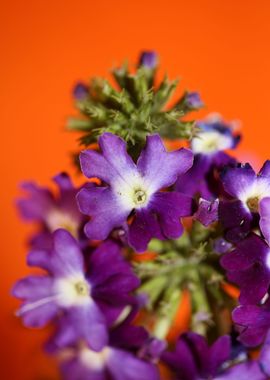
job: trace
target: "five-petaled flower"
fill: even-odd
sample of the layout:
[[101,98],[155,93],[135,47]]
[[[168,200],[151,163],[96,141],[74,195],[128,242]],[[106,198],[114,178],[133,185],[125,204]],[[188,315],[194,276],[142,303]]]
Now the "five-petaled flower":
[[[127,230],[129,244],[138,251],[144,251],[147,247],[148,242],[154,237],[162,239],[167,238],[177,238],[184,232],[180,221],[180,217],[191,215],[192,211],[192,198],[177,192],[160,191],[174,184],[178,176],[188,170],[192,166],[193,156],[190,150],[182,149],[167,153],[159,135],[148,136],[146,146],[140,155],[136,164],[127,153],[125,141],[115,135],[105,132],[99,139],[99,145],[103,154],[90,150],[83,151],[80,156],[81,168],[87,178],[97,177],[107,185],[94,187],[85,186],[77,195],[78,204],[81,211],[91,217],[85,228],[85,233],[90,239],[99,240],[106,239],[113,229],[122,226]],[[129,216],[133,216],[127,223]]]
[[22,317],[25,325],[29,327],[42,327],[57,317],[61,320],[55,340],[60,347],[84,339],[93,350],[100,350],[108,343],[108,326],[113,315],[117,318],[123,308],[135,301],[130,292],[139,285],[139,280],[132,272],[129,264],[123,260],[118,244],[109,241],[105,242],[90,255],[86,266],[78,244],[68,231],[60,229],[53,233],[53,245],[51,250],[32,251],[28,257],[28,265],[39,267],[47,271],[47,275],[33,275],[18,281],[13,289],[13,296],[25,300],[16,314]]

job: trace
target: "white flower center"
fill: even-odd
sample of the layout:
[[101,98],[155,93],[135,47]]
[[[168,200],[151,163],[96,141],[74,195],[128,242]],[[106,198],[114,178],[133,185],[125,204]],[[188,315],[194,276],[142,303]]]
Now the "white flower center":
[[78,221],[69,214],[59,209],[54,209],[50,211],[49,211],[47,215],[46,220],[47,226],[51,232],[53,232],[58,229],[61,228],[65,229],[70,232],[73,237],[77,238],[78,236]]
[[79,357],[81,362],[85,367],[96,370],[100,370],[104,368],[106,364],[106,362],[111,352],[111,350],[109,347],[105,347],[104,349],[99,352],[97,352],[93,351],[86,347],[82,348],[79,354]]
[[119,180],[113,184],[114,190],[121,205],[124,209],[129,210],[146,207],[154,191],[149,183],[148,185],[145,180],[138,174],[134,175],[134,172],[130,175],[126,175],[125,180]]
[[240,195],[239,198],[246,206],[251,212],[258,212],[259,210],[259,204],[261,200],[265,197],[270,196],[270,183],[269,179],[261,177],[258,177],[256,181],[249,187],[244,190]]
[[80,275],[76,276],[63,278],[56,280],[55,285],[55,291],[57,294],[57,303],[62,306],[67,307],[74,306],[78,306],[86,304],[92,301],[90,293],[91,288],[89,283],[85,279],[85,278]]
[[204,132],[198,133],[198,135],[192,139],[191,144],[192,151],[196,154],[200,153],[204,153],[209,154],[219,151],[231,148],[232,144],[232,137],[220,133],[216,131],[211,131],[209,132]]

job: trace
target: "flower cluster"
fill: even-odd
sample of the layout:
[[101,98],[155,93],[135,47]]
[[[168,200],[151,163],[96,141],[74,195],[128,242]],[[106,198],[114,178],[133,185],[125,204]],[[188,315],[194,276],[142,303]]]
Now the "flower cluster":
[[[114,70],[114,76],[121,89],[120,93],[106,82],[95,78],[90,85],[78,82],[73,93],[77,106],[84,118],[74,119],[68,127],[84,132],[81,140],[85,148],[77,157],[85,183],[78,187],[74,187],[69,177],[63,173],[53,178],[58,188],[56,192],[29,182],[22,184],[27,196],[18,200],[17,205],[23,219],[38,223],[38,230],[29,242],[28,266],[39,268],[38,272],[20,280],[13,286],[12,294],[22,301],[16,313],[27,328],[41,328],[48,324],[54,325],[54,332],[45,345],[47,352],[57,357],[63,378],[69,380],[228,380],[241,379],[266,380],[270,377],[270,161],[266,162],[257,175],[250,164],[242,164],[230,154],[240,141],[234,122],[225,122],[220,116],[212,115],[199,122],[179,120],[183,116],[204,106],[198,92],[185,92],[173,106],[164,111],[164,107],[175,85],[164,79],[159,85],[154,81],[159,59],[155,52],[147,51],[142,54],[135,72],[129,72],[127,65]],[[188,148],[173,149],[172,140],[190,137]],[[188,304],[188,320],[182,312],[185,299]],[[252,352],[254,347],[261,349],[255,360]],[[178,324],[181,318],[186,320],[185,326]]]

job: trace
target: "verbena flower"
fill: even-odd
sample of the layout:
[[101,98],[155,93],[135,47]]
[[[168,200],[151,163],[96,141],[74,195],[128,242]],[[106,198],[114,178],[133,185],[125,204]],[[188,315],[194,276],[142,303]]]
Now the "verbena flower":
[[209,347],[204,337],[192,332],[181,335],[176,344],[175,352],[166,352],[162,355],[162,359],[172,370],[174,374],[173,380],[205,380],[209,379],[218,380],[233,380],[237,379],[242,380],[250,379],[255,380],[267,380],[269,372],[266,372],[267,367],[262,367],[266,361],[266,356],[270,347],[265,348],[265,353],[256,361],[246,361],[242,363],[234,365],[230,364],[232,350],[230,336],[223,336],[219,338]]
[[268,216],[269,215],[267,201],[260,206],[262,200],[270,196],[270,161],[267,160],[257,175],[249,164],[242,165],[232,168],[226,169],[222,175],[222,182],[224,189],[230,198],[221,202],[220,203],[220,219],[225,229],[225,233],[227,238],[233,241],[237,241],[245,237],[247,234],[253,227],[258,225],[258,218],[262,212],[263,216],[262,227],[266,236],[269,229],[267,222]]
[[36,222],[40,223],[40,230],[32,239],[30,243],[33,248],[49,248],[51,244],[51,235],[56,229],[63,228],[67,230],[76,238],[81,240],[85,240],[85,236],[83,234],[83,226],[85,218],[80,212],[77,205],[75,196],[78,191],[78,189],[74,187],[68,175],[64,173],[61,173],[53,178],[58,187],[58,195],[55,196],[48,188],[41,187],[31,182],[26,182],[22,184],[22,188],[28,193],[28,197],[22,198],[17,201],[17,207],[23,219],[27,221]]
[[235,163],[235,160],[224,151],[235,148],[240,140],[240,136],[234,134],[231,124],[225,122],[220,119],[214,118],[209,118],[209,120],[197,122],[197,126],[201,129],[191,141],[191,148],[194,154],[194,163],[191,169],[184,174],[180,176],[176,183],[176,189],[181,192],[188,194],[198,194],[203,198],[209,200],[216,198],[219,194],[219,183],[216,177],[215,171],[220,169],[229,164]]
[[32,251],[28,257],[28,265],[37,266],[47,271],[47,274],[29,276],[17,282],[13,290],[13,295],[25,301],[16,314],[22,317],[24,324],[28,327],[42,327],[57,316],[62,319],[56,340],[61,347],[81,339],[85,339],[89,346],[95,350],[100,350],[107,344],[108,338],[106,316],[102,310],[115,311],[115,308],[122,308],[128,304],[133,302],[133,298],[129,293],[139,285],[137,277],[133,274],[129,265],[124,260],[117,244],[109,241],[104,243],[93,252],[88,259],[86,272],[83,256],[75,239],[66,230],[60,229],[53,233],[53,246],[51,250]]
[[175,375],[174,380],[195,380],[213,378],[217,373],[223,363],[229,359],[230,351],[230,339],[227,335],[220,338],[209,348],[205,338],[195,333],[190,332],[182,335],[178,340],[176,344],[175,351],[169,352],[170,351],[164,353],[161,358],[172,370]]
[[145,379],[150,380],[156,380],[160,379],[157,367],[154,363],[155,359],[160,355],[160,347],[164,345],[157,344],[151,352],[151,357],[145,357],[141,354],[145,346],[148,346],[149,338],[147,333],[143,328],[127,325],[123,325],[111,331],[108,345],[98,352],[96,352],[83,345],[71,348],[66,352],[61,365],[62,372],[64,380],[141,380]]
[[[144,251],[147,247],[148,242],[154,237],[161,239],[170,238],[177,238],[184,232],[180,221],[180,217],[191,215],[192,211],[192,198],[177,192],[169,192],[159,191],[174,184],[178,175],[184,173],[191,167],[193,159],[192,153],[187,148],[171,152],[166,151],[159,135],[148,136],[146,146],[140,155],[136,165],[126,151],[126,144],[121,138],[109,133],[105,133],[98,139],[102,154],[89,150],[83,151],[80,156],[81,168],[87,178],[97,177],[106,184],[98,187],[85,187],[78,193],[77,198],[80,209],[84,214],[90,215],[90,220],[85,227],[85,233],[90,239],[105,240],[113,229],[124,226],[127,230],[129,244],[139,251]],[[127,226],[127,218],[132,217]]]
[[255,234],[251,233],[248,237],[237,244],[236,248],[225,254],[221,259],[221,264],[226,270],[228,279],[237,284],[240,288],[240,295],[239,300],[241,304],[256,304],[261,301],[267,292],[270,284],[270,249],[268,245],[265,241]]

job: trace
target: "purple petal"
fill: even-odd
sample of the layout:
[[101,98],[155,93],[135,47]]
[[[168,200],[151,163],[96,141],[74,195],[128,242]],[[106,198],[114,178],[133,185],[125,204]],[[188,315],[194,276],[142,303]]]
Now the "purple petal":
[[256,264],[242,272],[239,271],[229,272],[227,276],[229,281],[233,282],[239,286],[241,290],[239,300],[241,304],[255,304],[259,302],[266,294],[270,284],[270,273],[262,264],[256,263]]
[[[108,333],[105,319],[103,315],[98,307],[95,303],[96,302],[92,302],[88,305],[78,307],[74,307],[70,309],[67,315],[67,320],[68,324],[74,331],[74,336],[75,342],[82,339],[86,341],[92,350],[99,351],[107,345],[108,341]],[[58,337],[58,346],[61,341],[66,345],[66,343],[62,337]],[[63,328],[63,334],[65,334],[65,330]]]
[[124,140],[117,136],[111,133],[104,133],[99,139],[99,144],[103,154],[103,156],[115,171],[120,177],[128,171],[128,173],[137,173],[137,169],[135,164],[132,159],[128,154],[126,148],[126,144]]
[[180,221],[180,217],[185,216],[190,216],[192,213],[192,208],[193,202],[192,198],[180,193],[174,192],[157,192],[151,201],[151,207],[158,215],[158,219],[163,233],[166,238],[174,239],[180,237],[183,231],[183,227]]
[[167,152],[159,135],[148,136],[146,145],[141,153],[137,163],[138,170],[150,185],[154,192],[156,191],[174,184],[178,176],[186,172],[193,165],[193,155],[191,151],[186,149],[182,149],[171,152]]
[[54,177],[53,178],[54,181],[58,186],[61,192],[73,190],[74,188],[74,187],[70,178],[67,173],[63,172],[61,173],[60,173]]
[[236,200],[234,201],[220,201],[219,206],[219,219],[225,230],[225,238],[233,242],[237,242],[242,239],[248,234],[251,229],[252,225],[252,214],[246,208],[240,200]]
[[264,373],[270,377],[270,332],[268,332],[264,344],[260,353],[259,360],[258,358],[259,364]]
[[100,179],[107,183],[110,183],[110,181],[113,175],[115,175],[114,171],[112,171],[111,165],[107,161],[102,155],[92,150],[85,150],[80,153],[80,163],[81,169],[84,175],[89,178],[93,178],[95,177]]
[[28,192],[29,196],[25,199],[19,199],[17,202],[17,206],[22,217],[26,220],[32,221],[35,220],[40,221],[44,221],[48,212],[53,208],[54,199],[52,195],[48,189],[37,186],[35,183],[30,182],[26,182],[22,184],[22,189]]
[[118,274],[132,274],[131,267],[129,263],[125,261],[121,251],[120,246],[116,243],[112,241],[106,241],[101,244],[91,255],[89,259],[89,272],[88,272],[91,283],[95,286],[104,282],[111,277]]
[[265,161],[265,162],[259,173],[260,176],[269,177],[270,177],[270,160],[269,160]]
[[119,203],[119,201],[110,188],[98,187],[85,187],[78,193],[77,198],[78,204],[81,212],[91,216],[91,220],[85,225],[85,232],[89,239],[98,240],[105,240],[113,228],[120,227],[125,221],[131,210],[124,209]]
[[262,232],[263,236],[264,236],[268,243],[270,243],[270,197],[266,197],[261,200],[259,204],[260,224],[260,228]]
[[238,198],[243,194],[255,183],[256,179],[256,175],[252,167],[248,164],[242,165],[244,166],[233,168],[228,168],[222,175],[222,181],[225,191],[232,196]]
[[110,355],[107,361],[107,366],[111,375],[114,379],[123,380],[140,380],[144,379],[151,380],[159,380],[159,376],[158,371],[156,366],[145,361],[139,359],[130,353],[122,350],[114,349]]
[[269,248],[265,243],[258,235],[252,234],[238,244],[235,249],[224,255],[221,259],[221,265],[226,269],[230,271],[236,271],[243,270],[248,268],[257,261],[263,261],[268,256]]
[[53,234],[54,240],[54,244],[53,251],[51,255],[51,269],[55,276],[64,276],[76,274],[80,273],[84,273],[84,265],[83,256],[81,252],[77,242],[72,236],[69,232],[63,229],[57,229]]
[[214,376],[223,363],[229,359],[231,350],[231,341],[229,336],[223,336],[219,338],[218,338],[211,347],[210,350],[210,373]]
[[213,197],[212,191],[210,190],[208,181],[207,177],[207,173],[210,169],[211,165],[211,161],[208,156],[200,154],[196,154],[194,158],[194,163],[192,167],[185,173],[179,176],[176,182],[176,190],[182,193],[192,196],[196,195],[198,193],[206,199],[212,199]]
[[92,369],[88,363],[87,367],[79,358],[75,357],[74,358],[67,360],[63,361],[60,365],[61,371],[63,375],[64,380],[107,380],[107,376],[104,370],[102,369],[96,369],[95,371],[95,364]]
[[128,237],[129,243],[137,252],[141,252],[145,251],[150,240],[154,237],[161,239],[165,238],[164,237],[161,231],[161,229],[156,216],[152,213],[145,210],[146,209],[141,209],[136,212],[136,215],[134,220],[131,224],[129,228],[129,233]]
[[249,379],[256,380],[267,380],[266,376],[261,371],[260,367],[256,361],[250,361],[248,362],[239,364],[232,367],[228,369],[223,373],[219,376],[215,377],[215,380],[245,380]]
[[199,205],[198,209],[194,215],[194,218],[197,220],[206,227],[215,222],[218,220],[218,212],[219,200],[217,199],[213,201],[208,201],[201,198],[199,201]]
[[254,347],[261,344],[270,326],[270,311],[258,306],[252,305],[248,305],[244,306],[240,306],[235,309],[232,314],[233,321],[238,325],[245,327],[241,332],[239,339],[242,343],[248,346]]
[[42,327],[46,325],[50,320],[54,318],[58,311],[58,307],[55,302],[54,298],[53,287],[53,281],[50,277],[40,276],[30,276],[17,282],[14,287],[12,291],[13,296],[25,300],[25,301],[20,308],[17,313],[17,315],[22,317],[25,326],[30,327]]

